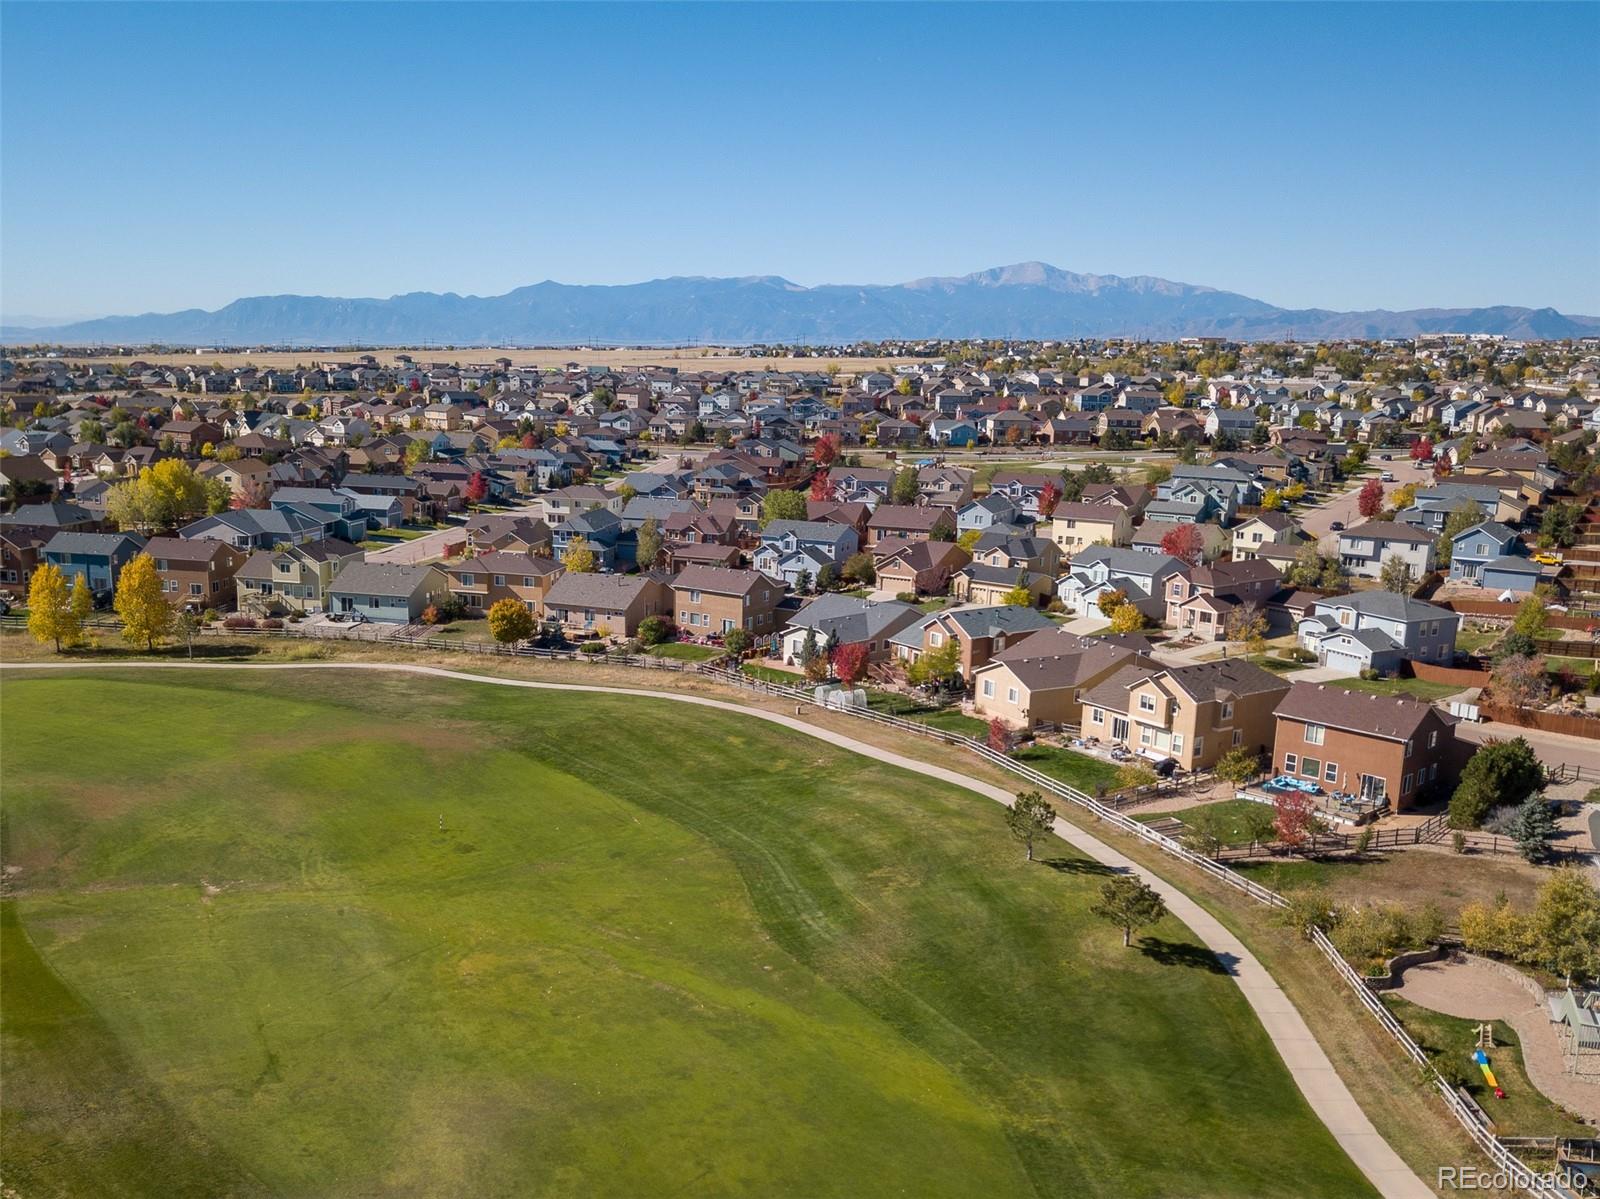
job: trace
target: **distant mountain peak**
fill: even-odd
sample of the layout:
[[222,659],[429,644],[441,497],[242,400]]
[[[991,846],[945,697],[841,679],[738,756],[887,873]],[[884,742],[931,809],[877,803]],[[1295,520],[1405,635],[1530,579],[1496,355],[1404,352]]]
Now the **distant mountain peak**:
[[279,295],[241,298],[217,310],[103,318],[50,327],[0,329],[4,341],[76,343],[399,345],[438,342],[475,345],[807,342],[826,345],[861,340],[982,337],[1028,338],[1216,336],[1239,340],[1282,338],[1401,337],[1433,332],[1487,333],[1525,339],[1556,339],[1600,334],[1600,318],[1564,315],[1551,308],[1492,307],[1343,313],[1322,309],[1288,310],[1232,292],[1155,277],[1078,274],[1037,260],[956,276],[933,276],[893,285],[820,285],[807,288],[775,274],[726,278],[681,275],[625,285],[574,285],[545,280],[493,297],[412,291],[385,299]]

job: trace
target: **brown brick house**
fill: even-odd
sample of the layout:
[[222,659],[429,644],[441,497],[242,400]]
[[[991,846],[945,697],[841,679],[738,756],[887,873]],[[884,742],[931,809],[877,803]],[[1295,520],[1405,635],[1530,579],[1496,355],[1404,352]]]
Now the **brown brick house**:
[[220,446],[225,440],[224,430],[216,424],[206,420],[174,420],[161,427],[156,433],[162,442],[170,438],[178,449],[198,453],[204,445]]
[[250,557],[249,553],[224,541],[205,538],[154,537],[145,545],[144,550],[154,561],[169,602],[177,606],[199,609],[228,607],[234,603],[236,590],[235,576]]
[[1462,763],[1463,744],[1456,739],[1454,719],[1433,706],[1407,698],[1380,696],[1346,690],[1334,685],[1296,683],[1278,706],[1272,758],[1273,772],[1316,782],[1326,791],[1340,791],[1372,800],[1387,799],[1397,812],[1416,806],[1422,794],[1435,789],[1442,777],[1453,784],[1454,773]]
[[703,565],[689,565],[673,581],[673,618],[680,628],[697,635],[721,635],[740,627],[756,635],[769,634],[777,630],[775,610],[786,591],[782,585],[758,571]]
[[555,581],[563,572],[562,564],[552,559],[513,551],[492,551],[469,558],[441,563],[451,594],[460,599],[471,611],[485,611],[500,600],[509,598],[521,602],[534,614],[543,615],[545,599]]
[[576,633],[598,635],[603,630],[610,635],[634,636],[641,620],[653,615],[670,616],[673,596],[671,589],[662,578],[652,573],[629,575],[566,572],[557,578],[545,598],[545,617]]

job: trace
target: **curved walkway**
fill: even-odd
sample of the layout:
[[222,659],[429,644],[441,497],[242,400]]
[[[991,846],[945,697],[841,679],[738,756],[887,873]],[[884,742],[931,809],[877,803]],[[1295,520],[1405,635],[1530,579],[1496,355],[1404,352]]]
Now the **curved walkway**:
[[1469,957],[1463,961],[1442,961],[1409,966],[1403,973],[1400,987],[1393,993],[1417,1005],[1449,1016],[1480,1021],[1502,1020],[1514,1028],[1520,1043],[1522,1064],[1531,1084],[1547,1097],[1593,1125],[1600,1126],[1600,1085],[1583,1081],[1565,1071],[1560,1046],[1544,1006],[1534,998],[1532,991],[1501,969]]
[[[1259,1019],[1311,1108],[1360,1170],[1386,1199],[1427,1199],[1434,1194],[1378,1134],[1321,1049],[1301,1015],[1250,951],[1219,921],[1182,891],[1071,823],[1057,819],[1054,834],[1099,863],[1138,876],[1161,895],[1172,914],[1184,923],[1225,965]],[[962,788],[1009,806],[1013,793],[962,774],[811,725],[801,719],[712,698],[650,689],[508,679],[416,664],[337,662],[249,664],[172,662],[123,662],[115,663],[5,663],[3,670],[151,669],[240,670],[373,670],[406,672],[480,684],[547,690],[631,695],[714,708],[762,719],[835,745]]]

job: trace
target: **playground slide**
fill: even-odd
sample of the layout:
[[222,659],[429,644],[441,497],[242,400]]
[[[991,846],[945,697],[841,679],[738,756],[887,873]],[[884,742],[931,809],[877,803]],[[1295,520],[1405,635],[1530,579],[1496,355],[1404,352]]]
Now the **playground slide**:
[[1506,1097],[1504,1092],[1500,1087],[1492,1070],[1486,1054],[1481,1049],[1473,1051],[1472,1058],[1479,1067],[1487,1083],[1491,1087],[1496,1098],[1504,1099]]

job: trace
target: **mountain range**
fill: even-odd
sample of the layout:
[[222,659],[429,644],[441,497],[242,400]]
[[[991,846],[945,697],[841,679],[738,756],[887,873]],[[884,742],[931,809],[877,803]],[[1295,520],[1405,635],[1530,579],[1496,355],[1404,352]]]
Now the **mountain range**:
[[106,317],[50,327],[0,329],[0,338],[13,343],[228,345],[290,344],[395,346],[440,343],[471,345],[845,343],[860,340],[981,337],[1030,338],[1215,336],[1238,339],[1405,337],[1440,332],[1499,334],[1516,339],[1557,339],[1600,334],[1600,318],[1511,306],[1344,312],[1322,309],[1286,309],[1232,292],[1152,277],[1079,274],[1032,261],[956,277],[931,277],[893,285],[798,285],[779,277],[673,277],[626,285],[573,285],[546,281],[488,297],[416,292],[376,300],[289,295],[247,297],[216,310]]

